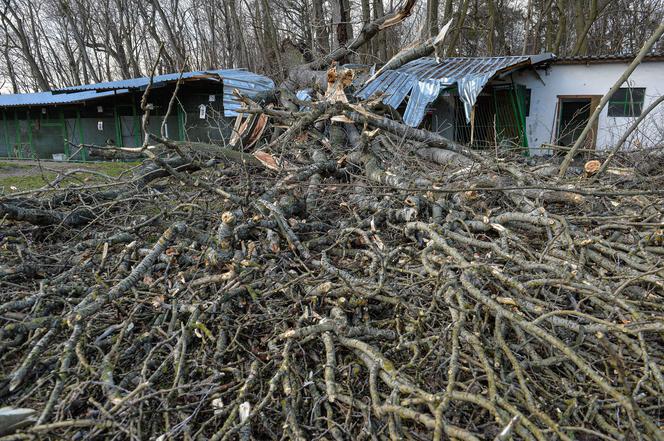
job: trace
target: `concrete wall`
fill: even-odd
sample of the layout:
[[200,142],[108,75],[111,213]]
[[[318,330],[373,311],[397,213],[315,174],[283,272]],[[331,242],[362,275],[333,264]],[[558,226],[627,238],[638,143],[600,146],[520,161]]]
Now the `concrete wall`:
[[[548,153],[547,149],[540,149],[541,144],[555,142],[556,136],[557,103],[559,95],[604,95],[629,65],[623,62],[580,65],[554,65],[545,70],[538,70],[542,82],[530,71],[514,75],[514,81],[531,89],[531,100],[530,115],[527,119],[527,132],[531,153],[536,154]],[[628,81],[630,87],[645,87],[644,109],[657,97],[664,94],[664,62],[644,62],[637,68]],[[664,143],[664,103],[651,113],[636,132],[628,140],[623,148],[652,147]],[[635,119],[630,117],[609,117],[607,113],[608,105],[601,112],[598,124],[598,133],[596,145],[597,150],[609,149],[613,146]]]

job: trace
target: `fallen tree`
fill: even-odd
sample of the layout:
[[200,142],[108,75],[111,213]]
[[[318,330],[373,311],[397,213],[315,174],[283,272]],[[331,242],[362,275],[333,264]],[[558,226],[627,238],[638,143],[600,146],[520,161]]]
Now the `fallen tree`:
[[[313,102],[296,112],[245,100],[248,113],[265,115],[272,124],[252,133],[250,146],[242,151],[152,137],[146,147],[125,153],[145,158],[133,175],[88,187],[62,179],[34,192],[2,196],[0,200],[0,398],[13,407],[0,412],[0,426],[12,427],[0,440],[27,439],[334,439],[662,439],[661,418],[664,292],[662,176],[644,176],[621,155],[624,174],[606,172],[595,178],[570,169],[565,181],[556,180],[557,165],[502,152],[478,152],[434,134],[411,128],[380,115],[371,103]],[[330,133],[344,131],[344,142],[331,142]]]
[[293,91],[304,88],[310,87],[313,83],[325,89],[327,84],[325,80],[326,73],[325,71],[332,63],[337,62],[343,59],[357,51],[365,45],[376,35],[381,31],[390,27],[397,25],[410,16],[416,4],[416,0],[406,0],[401,7],[390,13],[365,24],[357,36],[347,44],[339,47],[330,53],[315,60],[309,63],[293,67],[288,73],[287,78],[281,86],[282,89]]

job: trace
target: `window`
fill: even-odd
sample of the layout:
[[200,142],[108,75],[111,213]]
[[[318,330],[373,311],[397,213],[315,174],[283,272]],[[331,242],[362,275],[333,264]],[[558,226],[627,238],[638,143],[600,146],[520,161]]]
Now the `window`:
[[608,116],[613,117],[635,117],[641,114],[644,102],[645,92],[645,88],[621,88],[613,94],[609,101]]
[[531,116],[530,115],[531,100],[531,96],[532,90],[529,88],[525,88],[525,90],[523,90],[524,94],[525,115],[527,117]]

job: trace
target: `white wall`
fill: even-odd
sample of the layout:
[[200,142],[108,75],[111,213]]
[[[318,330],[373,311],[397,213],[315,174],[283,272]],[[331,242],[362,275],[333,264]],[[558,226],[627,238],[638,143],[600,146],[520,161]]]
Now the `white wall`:
[[[525,71],[514,76],[515,83],[524,85],[532,90],[530,114],[526,122],[529,145],[533,154],[542,154],[548,151],[538,148],[543,144],[555,141],[558,95],[604,95],[629,65],[623,62],[580,65],[552,65],[547,69],[537,70],[544,84],[538,79],[534,73]],[[644,110],[657,97],[664,94],[664,62],[644,62],[635,69],[628,81],[630,87],[645,87]],[[624,148],[645,147],[652,147],[656,145],[664,145],[664,102],[643,121],[638,130],[626,142]],[[598,123],[597,149],[609,149],[616,143],[635,118],[625,117],[607,117],[608,105],[601,112]]]

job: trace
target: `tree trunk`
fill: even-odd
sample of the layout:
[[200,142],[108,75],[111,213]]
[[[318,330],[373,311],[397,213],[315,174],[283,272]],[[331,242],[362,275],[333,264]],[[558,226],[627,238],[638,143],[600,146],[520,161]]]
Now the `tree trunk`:
[[[582,55],[587,51],[587,46],[585,43],[585,31],[587,23],[586,17],[585,15],[589,5],[588,6],[587,0],[576,0],[574,3],[574,15],[575,37],[575,44],[572,53],[573,56]],[[588,14],[592,14],[591,10]],[[590,0],[591,2],[595,0]]]
[[15,71],[10,56],[9,36],[8,36],[5,27],[5,40],[3,50],[3,55],[7,68],[7,72],[11,83],[12,89],[13,94],[19,93],[19,89]]
[[74,20],[72,11],[68,2],[64,0],[60,0],[60,8],[69,25],[80,52],[81,59],[85,68],[83,72],[84,76],[84,80],[87,84],[90,80],[86,77],[90,74],[95,83],[100,81],[91,62],[86,49],[85,43],[77,24]]
[[272,18],[272,12],[271,12],[268,0],[261,0],[263,16],[262,20],[264,27],[263,39],[267,52],[268,65],[276,66],[278,73],[278,78],[283,78],[284,74],[284,70],[282,61],[280,55],[277,30]]
[[556,8],[558,12],[558,17],[557,32],[555,40],[552,49],[554,53],[560,55],[561,46],[563,38],[567,33],[567,19],[566,12],[567,0],[556,0]]
[[[22,21],[14,9],[7,4],[5,9],[0,11],[0,15],[3,21],[15,34],[19,41],[21,50],[30,68],[33,77],[39,89],[43,91],[49,90],[49,84],[33,53]],[[6,15],[9,11],[17,24],[15,24],[11,21],[10,17]]]
[[460,37],[468,10],[469,4],[469,0],[463,0],[457,13],[455,19],[455,28],[449,43],[447,52],[448,56],[454,56],[457,49],[457,45],[459,41]]
[[[333,26],[335,38],[334,41],[334,48],[345,47],[352,38],[352,28],[350,18],[350,8],[348,0],[332,0],[333,12]],[[350,59],[350,54],[338,61],[341,63],[347,63]]]
[[186,58],[182,50],[176,37],[176,33],[168,19],[158,0],[150,0],[157,13],[160,17],[168,38],[170,44],[172,49],[176,56],[179,67],[184,66]]
[[545,32],[544,47],[548,47],[549,40],[548,29],[549,31],[550,13],[553,0],[545,0],[546,2],[543,7],[539,8],[540,12],[538,15],[537,20],[533,34],[532,43],[530,49],[530,53],[535,54],[540,52],[540,47],[542,47],[542,40],[541,35],[542,31],[542,27],[545,27]]
[[342,60],[347,57],[349,53],[357,52],[361,48],[377,35],[385,31],[385,29],[402,23],[413,11],[415,4],[415,0],[407,0],[401,7],[401,8],[390,14],[382,16],[374,20],[362,29],[356,38],[345,47],[341,47],[322,57],[309,63],[291,68],[286,79],[281,85],[284,88],[293,91],[303,87],[307,87],[313,83],[325,88],[326,84],[325,80],[326,76],[324,69],[328,68],[332,62]]
[[45,91],[50,89],[49,83],[44,74],[37,61],[33,55],[30,46],[29,42],[24,34],[20,34],[18,37],[25,57],[28,62],[31,69],[31,72],[40,90]]
[[590,14],[586,20],[583,9],[580,9],[580,2],[577,3],[576,18],[575,22],[576,24],[576,34],[577,40],[572,55],[576,56],[581,55],[586,55],[588,52],[588,43],[587,36],[598,15],[598,5],[597,0],[590,0],[589,10],[588,14]]
[[553,19],[553,0],[549,0],[549,8],[546,15],[545,33],[545,39],[544,46],[548,52],[552,52],[553,38],[553,26],[554,28]]
[[444,10],[444,21],[448,21],[452,18],[453,8],[453,1],[451,0],[446,0]]
[[247,29],[243,29],[237,10],[235,0],[228,0],[223,2],[226,13],[227,19],[230,19],[235,40],[232,53],[234,57],[233,64],[236,67],[244,67],[248,65],[248,57],[246,51],[246,44],[244,36]]
[[425,21],[422,27],[421,39],[426,39],[435,36],[438,32],[438,18],[439,0],[427,0],[426,9],[426,16]]
[[487,0],[488,15],[487,36],[487,54],[490,56],[494,55],[494,38],[496,19],[496,15],[495,0]]
[[314,49],[314,54],[324,54],[328,53],[330,49],[329,44],[329,36],[328,27],[323,8],[324,0],[313,0],[313,23],[315,48]]
[[[371,21],[371,7],[370,0],[361,0],[362,20],[364,27]],[[374,53],[373,46],[374,41],[370,41],[365,50],[362,57],[362,61],[365,63],[370,64],[374,62],[373,57]]]
[[[383,61],[388,59],[387,37],[385,31],[378,34],[373,40],[374,48],[374,54],[378,60]],[[384,9],[383,5],[382,0],[373,0],[373,4],[374,20],[384,16]]]
[[528,0],[527,4],[527,8],[526,17],[524,28],[524,38],[522,50],[522,55],[526,55],[528,51],[528,47],[530,39],[531,32],[532,12],[533,7],[532,2],[534,0]]

